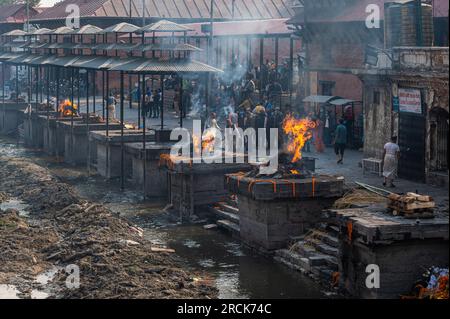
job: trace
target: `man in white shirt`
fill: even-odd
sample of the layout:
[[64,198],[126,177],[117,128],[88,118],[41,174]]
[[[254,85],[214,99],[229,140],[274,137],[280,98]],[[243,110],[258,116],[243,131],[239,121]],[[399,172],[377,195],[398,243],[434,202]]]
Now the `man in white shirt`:
[[393,183],[397,174],[398,161],[400,157],[400,149],[397,143],[397,137],[392,137],[391,142],[387,143],[384,147],[383,158],[383,174],[384,180],[383,185],[386,186],[389,182],[391,188],[395,187],[394,183]]

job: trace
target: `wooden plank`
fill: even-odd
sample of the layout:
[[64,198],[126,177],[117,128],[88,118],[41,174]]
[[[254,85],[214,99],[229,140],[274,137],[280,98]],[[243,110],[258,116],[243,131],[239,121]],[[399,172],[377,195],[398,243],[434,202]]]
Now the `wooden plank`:
[[421,195],[409,192],[408,194],[407,192],[407,196],[414,197],[417,201],[424,202],[429,202],[433,201],[432,197],[430,196]]

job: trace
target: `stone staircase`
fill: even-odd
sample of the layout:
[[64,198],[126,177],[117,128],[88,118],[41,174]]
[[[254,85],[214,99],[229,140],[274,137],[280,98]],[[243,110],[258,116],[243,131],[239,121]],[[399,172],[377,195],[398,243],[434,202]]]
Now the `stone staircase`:
[[288,249],[278,250],[275,254],[275,259],[280,262],[291,268],[312,276],[314,279],[319,280],[325,284],[330,284],[334,281],[334,276],[339,270],[338,263],[340,258],[339,243],[338,234],[339,236],[339,229],[332,225],[322,224],[315,228],[303,236],[292,239]]
[[209,210],[217,219],[216,223],[218,227],[230,232],[234,236],[239,237],[240,232],[239,221],[239,210],[235,201],[230,199],[225,202],[220,202],[214,205],[209,207]]

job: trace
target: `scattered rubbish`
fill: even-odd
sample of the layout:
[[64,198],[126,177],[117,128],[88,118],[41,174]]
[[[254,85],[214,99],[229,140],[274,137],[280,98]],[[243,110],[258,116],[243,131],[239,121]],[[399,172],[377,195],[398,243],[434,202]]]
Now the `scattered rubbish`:
[[414,287],[411,295],[405,296],[401,296],[402,299],[449,299],[449,269],[447,268],[431,267],[422,275],[422,279],[417,282]]

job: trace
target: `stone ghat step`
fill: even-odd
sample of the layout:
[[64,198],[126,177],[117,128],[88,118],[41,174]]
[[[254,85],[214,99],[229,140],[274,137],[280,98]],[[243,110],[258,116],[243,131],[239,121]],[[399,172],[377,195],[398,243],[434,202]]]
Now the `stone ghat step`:
[[239,225],[228,220],[218,220],[217,223],[217,225],[221,228],[226,230],[230,232],[235,236],[239,236],[240,234],[240,229]]
[[275,256],[301,268],[307,272],[313,272],[314,268],[323,267],[320,269],[327,269],[332,272],[338,271],[337,259],[329,256],[317,254],[307,257],[298,252],[286,249],[283,249],[276,251]]
[[239,216],[239,215],[222,210],[216,207],[210,207],[210,212],[211,212],[219,218],[217,219],[223,219],[228,220],[234,223],[239,224],[240,221]]
[[321,244],[316,244],[315,247],[317,251],[337,258],[339,257],[339,251],[338,249],[328,245],[324,243],[319,243]]
[[238,215],[239,213],[239,209],[231,203],[230,202],[224,203],[226,202],[221,202],[217,204],[221,209],[223,211],[234,214]]
[[313,236],[307,236],[303,238],[304,241],[309,243],[313,245],[314,246],[318,244],[323,244],[329,246],[334,249],[339,249],[339,241],[338,237],[334,235],[324,231],[318,231],[313,234]]
[[296,244],[292,246],[291,251],[296,252],[305,257],[309,258],[318,259],[318,260],[322,259],[326,259],[327,265],[337,266],[338,262],[339,254],[339,250],[332,250],[331,254],[327,252],[333,247],[319,247],[325,244],[313,244],[305,241],[301,241]]

